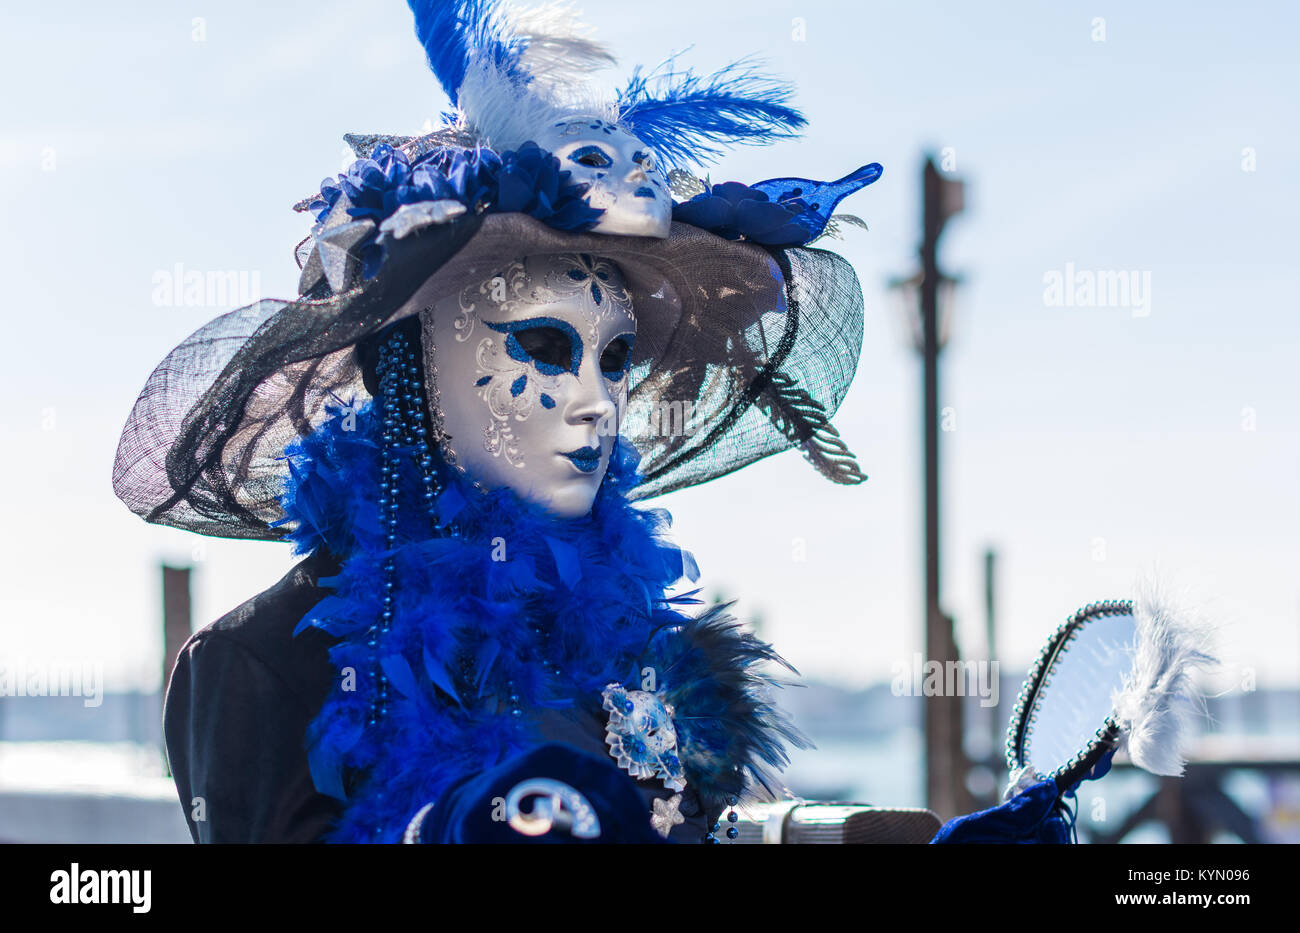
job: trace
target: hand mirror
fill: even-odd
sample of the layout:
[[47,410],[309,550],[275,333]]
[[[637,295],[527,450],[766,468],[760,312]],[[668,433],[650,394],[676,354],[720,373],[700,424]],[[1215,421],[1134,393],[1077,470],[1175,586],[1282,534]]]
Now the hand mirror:
[[1028,765],[1039,779],[1053,778],[1062,792],[1082,779],[1119,742],[1121,730],[1115,719],[1114,700],[1132,677],[1137,649],[1137,626],[1131,601],[1107,601],[1086,606],[1068,619],[1048,640],[1022,688],[1008,729],[1006,753],[1008,767],[1013,773]]

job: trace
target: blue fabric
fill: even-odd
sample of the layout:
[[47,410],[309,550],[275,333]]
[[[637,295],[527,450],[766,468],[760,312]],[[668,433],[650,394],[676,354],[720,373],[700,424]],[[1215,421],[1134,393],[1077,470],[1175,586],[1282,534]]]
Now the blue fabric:
[[[646,806],[632,779],[614,765],[611,759],[599,759],[565,743],[550,743],[514,757],[480,775],[466,779],[441,797],[421,827],[421,842],[436,844],[661,844],[666,841],[652,828]],[[597,839],[579,839],[558,828],[537,837],[520,834],[503,819],[503,801],[515,785],[533,778],[547,778],[563,782],[579,792],[594,809],[602,832]]]
[[1070,840],[1068,828],[1058,805],[1059,792],[1054,780],[1048,779],[1032,786],[1005,803],[995,807],[953,819],[943,826],[932,840],[932,844],[958,843],[1011,844],[1067,844]]
[[1114,751],[1108,753],[1082,778],[1062,793],[1053,779],[1046,779],[1028,788],[1001,805],[956,818],[945,824],[931,841],[932,844],[971,843],[994,844],[1070,844],[1074,831],[1074,815],[1066,801],[1074,798],[1083,781],[1100,779],[1110,770]]

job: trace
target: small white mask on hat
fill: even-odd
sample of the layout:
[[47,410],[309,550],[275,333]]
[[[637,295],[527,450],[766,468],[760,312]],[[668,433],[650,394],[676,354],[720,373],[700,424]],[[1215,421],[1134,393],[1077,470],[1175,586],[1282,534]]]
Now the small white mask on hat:
[[592,116],[568,118],[546,127],[535,141],[558,158],[560,169],[571,172],[569,182],[590,184],[586,197],[591,207],[605,210],[592,232],[634,236],[668,237],[673,203],[666,173],[649,147],[636,137],[606,120]]
[[612,261],[583,253],[532,256],[509,264],[497,274],[437,303],[432,314],[423,313],[424,352],[443,455],[483,489],[505,487],[561,517],[579,517],[589,513],[609,462],[626,398],[636,324],[631,299],[620,270]]

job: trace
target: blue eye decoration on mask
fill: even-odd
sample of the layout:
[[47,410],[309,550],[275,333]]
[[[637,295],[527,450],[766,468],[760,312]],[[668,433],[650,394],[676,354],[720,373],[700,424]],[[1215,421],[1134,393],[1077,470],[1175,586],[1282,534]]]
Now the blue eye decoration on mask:
[[[582,341],[574,328],[566,322],[552,317],[540,317],[516,322],[484,322],[487,327],[506,336],[505,347],[510,359],[534,366],[541,374],[551,376],[567,372],[577,377],[583,354]],[[625,377],[630,368],[635,334],[628,333],[616,336],[607,345],[599,360],[599,367],[604,377],[616,383]],[[527,387],[527,374],[517,376],[510,387],[511,397],[519,397]],[[553,409],[557,402],[549,395],[542,392],[539,403],[546,409]],[[475,383],[480,387],[490,382],[492,376],[484,376]]]
[[601,147],[593,145],[588,145],[579,148],[568,156],[569,160],[588,167],[599,168],[608,168],[613,162]]
[[550,376],[567,372],[577,376],[582,357],[582,341],[574,328],[566,322],[552,317],[539,317],[523,321],[498,323],[484,322],[488,328],[506,335],[505,347],[508,355],[515,361],[534,365],[541,374]]
[[617,382],[625,376],[631,367],[632,350],[635,340],[635,335],[630,333],[620,335],[611,340],[600,357],[599,365],[603,375],[612,382]]

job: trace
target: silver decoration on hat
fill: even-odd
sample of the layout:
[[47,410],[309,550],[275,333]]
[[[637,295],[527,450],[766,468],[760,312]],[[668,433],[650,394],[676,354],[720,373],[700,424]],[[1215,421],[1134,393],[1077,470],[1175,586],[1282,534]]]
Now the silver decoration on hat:
[[390,234],[397,239],[402,239],[414,232],[429,226],[446,223],[466,213],[467,207],[453,198],[402,205],[398,210],[379,225],[379,233]]
[[345,193],[340,193],[339,199],[324,220],[313,227],[311,236],[314,246],[302,270],[299,282],[299,292],[304,295],[325,279],[335,292],[342,290],[359,274],[361,261],[353,249],[375,231],[376,225],[371,220],[355,220],[347,213],[352,203]]
[[674,168],[668,174],[669,187],[674,197],[680,201],[688,200],[709,190],[710,186],[707,178],[702,179],[690,172],[679,168]]
[[[360,274],[361,258],[355,248],[377,232],[401,239],[428,226],[450,222],[468,211],[459,201],[448,199],[404,205],[378,226],[370,219],[353,220],[348,213],[352,203],[345,193],[341,193],[339,199],[324,220],[315,226],[309,239],[312,245],[302,268],[298,291],[304,295],[325,279],[335,294],[355,284]],[[300,251],[306,248],[305,242],[300,247]]]

